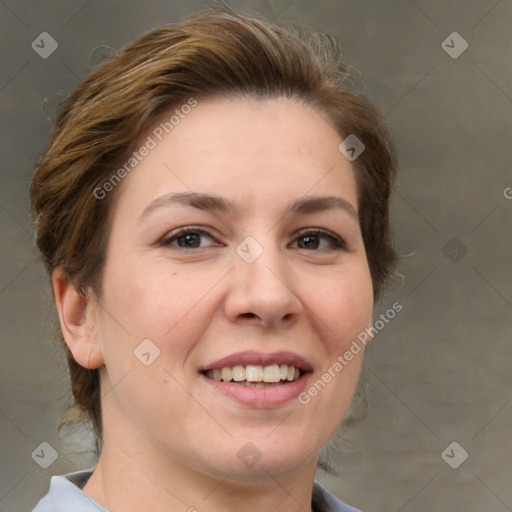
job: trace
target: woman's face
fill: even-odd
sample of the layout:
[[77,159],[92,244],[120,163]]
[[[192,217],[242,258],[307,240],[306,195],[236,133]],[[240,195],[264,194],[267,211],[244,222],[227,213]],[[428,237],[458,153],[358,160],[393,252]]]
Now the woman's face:
[[360,333],[371,323],[372,286],[357,215],[356,183],[352,165],[337,148],[342,140],[322,115],[304,104],[281,98],[268,100],[240,99],[199,101],[163,138],[158,124],[141,138],[141,144],[154,145],[119,186],[98,307],[98,338],[104,363],[102,373],[105,443],[124,443],[124,448],[139,457],[151,456],[154,464],[173,462],[211,475],[288,474],[315,464],[318,452],[343,422],[359,377],[363,356],[362,349],[339,369],[338,363]]

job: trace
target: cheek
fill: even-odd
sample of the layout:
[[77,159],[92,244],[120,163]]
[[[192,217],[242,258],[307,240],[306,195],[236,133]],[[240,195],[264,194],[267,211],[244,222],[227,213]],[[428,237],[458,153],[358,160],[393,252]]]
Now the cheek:
[[339,399],[343,396],[348,405],[358,380],[365,349],[365,345],[358,342],[358,336],[370,325],[373,308],[373,291],[371,279],[366,264],[348,266],[325,278],[316,280],[317,285],[312,292],[309,302],[311,306],[311,321],[314,325],[314,330],[318,333],[321,344],[319,348],[324,353],[323,366],[318,376],[329,382],[330,391],[325,394],[327,401],[333,400],[340,407]]
[[311,313],[311,321],[326,343],[328,351],[340,351],[370,325],[373,308],[373,290],[370,275],[365,261],[357,261],[352,265],[346,265],[323,276],[316,275],[313,281],[316,285],[306,288],[309,290],[303,294],[308,296],[306,303]]
[[322,365],[317,370],[305,390],[299,397],[299,402],[305,407],[304,412],[311,418],[319,419],[318,431],[322,433],[322,439],[325,443],[335,432],[345,417],[357,387],[363,361],[365,345],[358,341],[358,336],[370,325],[373,308],[373,288],[367,265],[364,263],[347,266],[321,279],[315,278],[316,286],[310,290],[308,302],[311,306],[309,317],[315,331],[318,335],[319,343],[318,350],[321,355]]
[[[102,316],[101,328],[104,341],[104,355],[110,378],[114,381],[120,378],[128,371],[132,372],[130,380],[146,369],[137,357],[149,352],[151,356],[142,356],[155,362],[150,365],[151,380],[145,383],[152,387],[170,376],[166,370],[177,376],[186,371],[186,359],[207,328],[215,312],[214,294],[210,293],[213,284],[220,280],[223,274],[218,270],[210,272],[188,272],[175,266],[171,268],[164,262],[157,262],[152,265],[139,265],[133,268],[125,261],[123,265],[119,265],[115,268],[111,267],[103,301],[106,310]],[[146,372],[142,377],[143,381],[147,381]]]
[[196,326],[201,317],[196,314],[197,307],[208,293],[211,283],[219,279],[216,275],[209,277],[207,272],[189,272],[176,266],[169,265],[165,262],[153,262],[147,265],[143,264],[119,266],[111,272],[107,288],[105,301],[112,305],[119,317],[119,321],[124,323],[128,331],[139,336],[152,336],[161,340],[168,338],[175,329],[184,329],[186,324],[190,324],[190,319],[192,315]]
[[[152,269],[141,264],[136,270],[125,261],[123,265],[108,268],[108,279],[105,283],[101,315],[101,328],[106,369],[104,375],[107,388],[112,388],[105,401],[114,409],[119,408],[128,416],[134,418],[142,424],[154,414],[170,417],[176,414],[190,398],[179,384],[184,378],[187,357],[211,319],[212,305],[207,296],[211,281],[203,274],[195,272],[188,275],[182,270],[159,271],[155,265]],[[165,395],[173,398],[169,401],[161,400]]]

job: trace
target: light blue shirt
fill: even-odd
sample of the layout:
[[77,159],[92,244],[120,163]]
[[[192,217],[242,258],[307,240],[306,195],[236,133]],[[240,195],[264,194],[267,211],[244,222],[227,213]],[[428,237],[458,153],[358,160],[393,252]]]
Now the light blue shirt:
[[[108,510],[98,504],[90,498],[81,490],[89,478],[92,474],[93,470],[87,470],[60,476],[53,476],[51,480],[49,492],[41,499],[32,512],[108,512]],[[342,502],[335,496],[315,482],[313,491],[312,504],[312,508],[314,512],[360,512],[360,511]]]

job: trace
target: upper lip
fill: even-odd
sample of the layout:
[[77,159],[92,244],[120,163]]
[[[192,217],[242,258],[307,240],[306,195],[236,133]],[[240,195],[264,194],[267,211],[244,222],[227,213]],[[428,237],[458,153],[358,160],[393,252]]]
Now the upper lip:
[[198,371],[203,372],[208,370],[219,369],[226,367],[233,367],[239,365],[245,366],[248,365],[256,365],[267,366],[275,364],[294,366],[306,372],[312,371],[312,366],[306,358],[297,354],[288,351],[284,351],[268,353],[263,353],[255,351],[244,351],[229,355],[201,367]]

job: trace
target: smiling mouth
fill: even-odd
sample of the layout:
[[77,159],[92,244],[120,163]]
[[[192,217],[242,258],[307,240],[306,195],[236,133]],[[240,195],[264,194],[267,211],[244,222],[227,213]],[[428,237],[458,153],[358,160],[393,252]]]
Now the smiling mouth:
[[225,367],[207,370],[202,373],[207,377],[219,382],[231,383],[249,387],[262,388],[282,386],[298,380],[305,372],[299,368],[292,365],[280,364],[267,365],[269,366],[255,365],[238,365],[231,367]]

